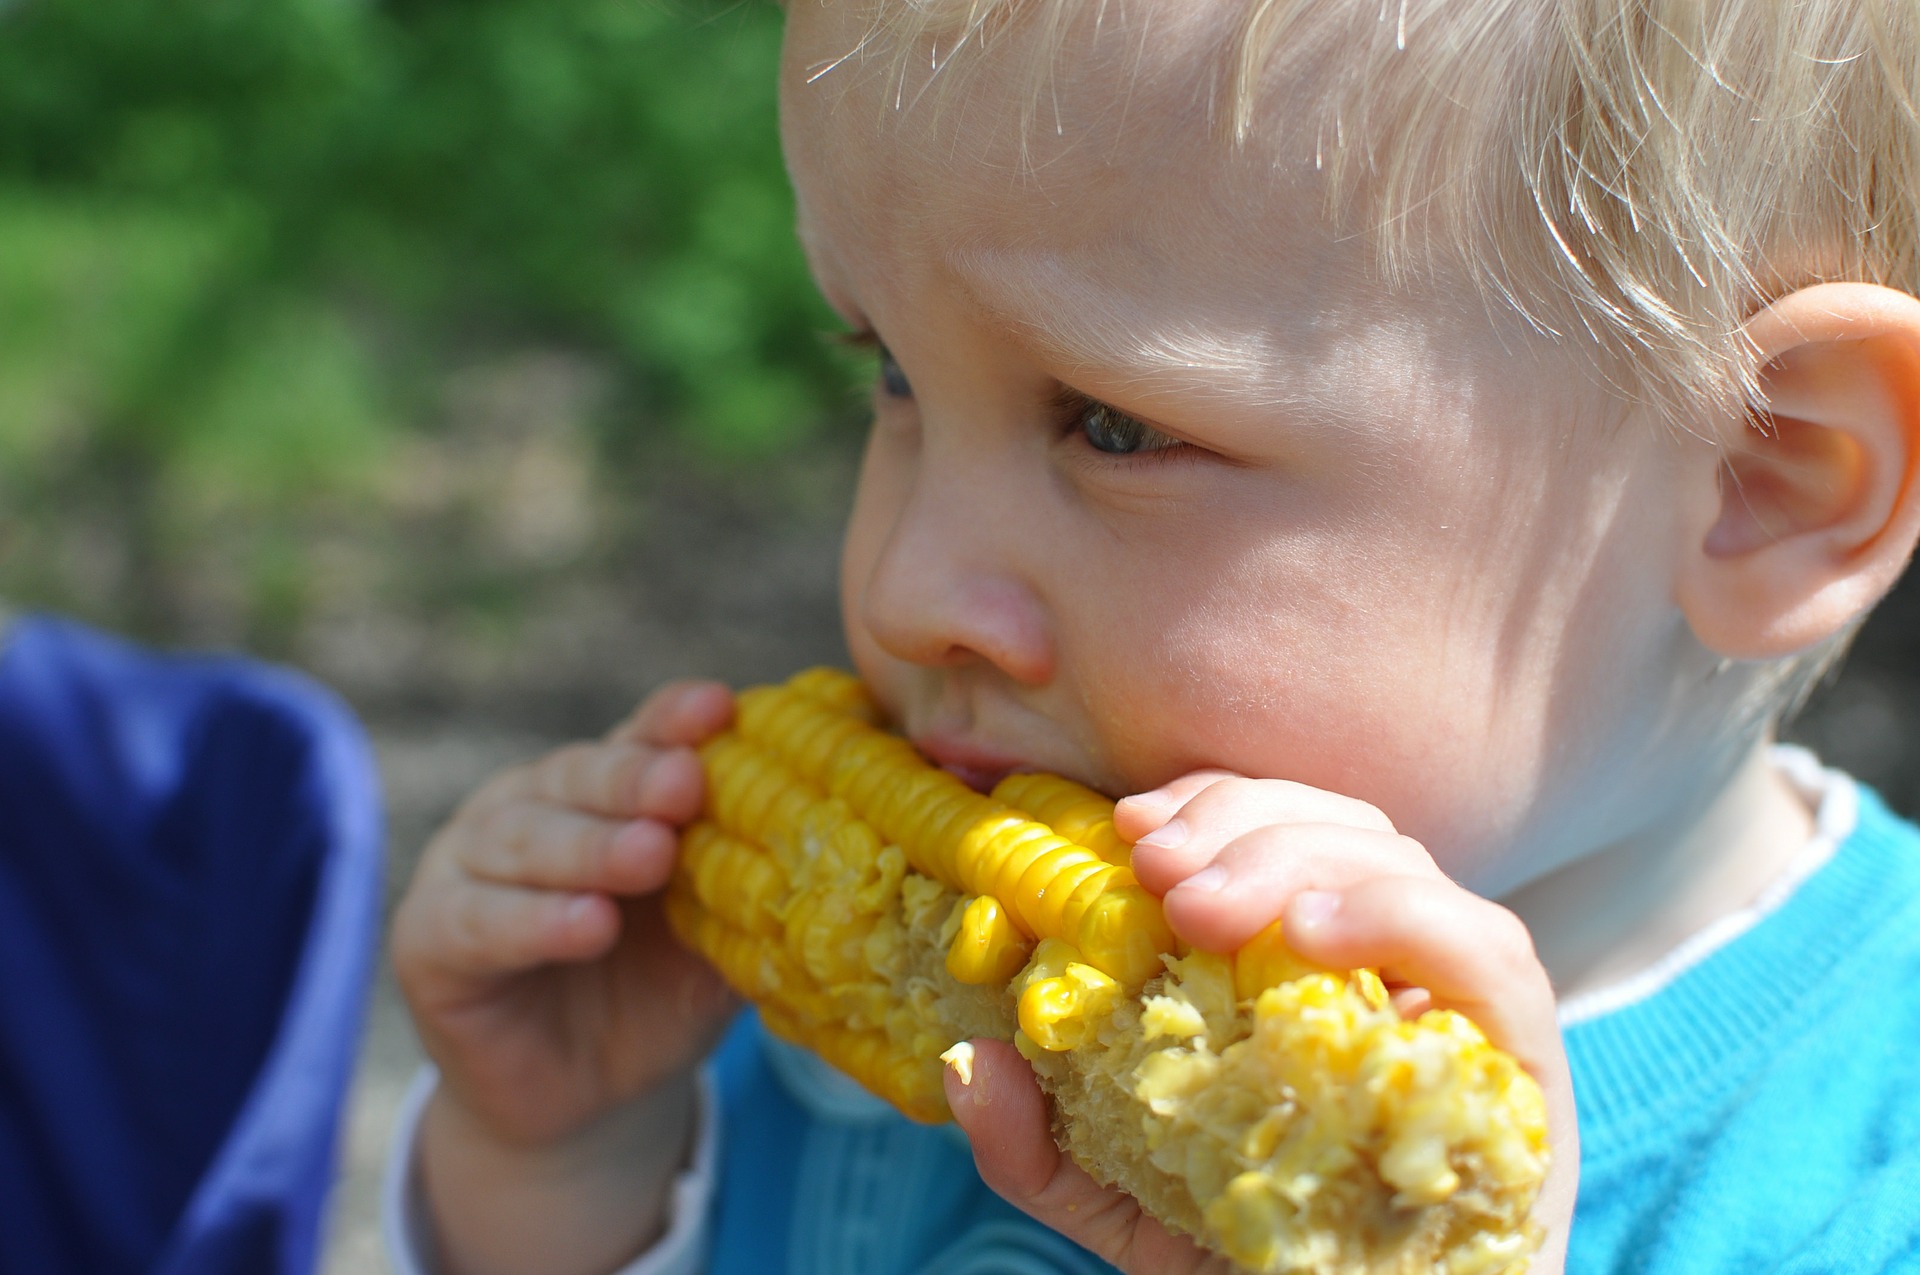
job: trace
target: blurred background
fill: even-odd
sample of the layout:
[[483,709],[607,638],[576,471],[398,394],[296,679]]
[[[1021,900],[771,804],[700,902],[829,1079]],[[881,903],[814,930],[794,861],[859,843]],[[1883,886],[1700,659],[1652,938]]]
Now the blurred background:
[[[651,684],[688,673],[758,681],[841,655],[832,594],[839,516],[851,487],[866,363],[837,346],[795,249],[773,118],[779,11],[764,0],[330,0],[0,0],[0,596],[11,609],[56,609],[158,644],[242,649],[302,667],[339,689],[370,724],[389,788],[393,889],[453,802],[490,771],[611,723]],[[1920,682],[1912,655],[1920,589],[1909,584],[1868,625],[1845,672],[1818,695],[1793,732],[1912,811],[1920,804]],[[394,1105],[419,1055],[389,982],[383,978],[358,1087],[328,1271],[384,1271],[372,1220],[378,1168]]]

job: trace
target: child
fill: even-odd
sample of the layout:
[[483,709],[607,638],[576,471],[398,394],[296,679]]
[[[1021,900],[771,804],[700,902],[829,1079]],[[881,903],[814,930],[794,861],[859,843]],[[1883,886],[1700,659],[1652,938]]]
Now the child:
[[[1139,877],[1195,946],[1227,951],[1276,917],[1308,959],[1384,968],[1405,1010],[1457,1006],[1528,1067],[1549,1095],[1555,1167],[1535,1213],[1550,1235],[1535,1271],[1920,1270],[1920,836],[1844,778],[1769,746],[1775,722],[1905,566],[1920,526],[1920,15],[1913,0],[1505,0],[1472,4],[1207,0],[793,0],[784,67],[784,128],[803,241],[825,296],[879,356],[874,425],[845,541],[842,604],[854,665],[926,755],[981,786],[1020,767],[1060,772],[1117,795]],[[989,1202],[947,1134],[872,1115],[747,1030],[725,1050],[723,1102],[695,1075],[734,1007],[714,977],[665,937],[656,900],[702,786],[690,749],[729,719],[721,687],[666,687],[620,729],[489,782],[432,843],[394,926],[394,959],[439,1075],[396,1178],[405,1259],[452,1272],[691,1271],[708,1244],[716,1271],[1031,1271],[1219,1269],[1057,1152],[1032,1077],[1010,1048],[982,1045],[970,1083],[947,1082],[981,1179],[1026,1217]]]

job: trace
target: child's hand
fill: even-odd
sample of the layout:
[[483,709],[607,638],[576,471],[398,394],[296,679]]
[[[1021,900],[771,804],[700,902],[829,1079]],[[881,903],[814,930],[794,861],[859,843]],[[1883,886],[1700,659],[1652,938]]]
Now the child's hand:
[[[720,1032],[736,1003],[716,973],[673,940],[658,899],[676,863],[679,827],[695,817],[704,799],[704,776],[691,747],[725,729],[732,717],[732,696],[718,683],[684,683],[663,688],[600,742],[576,744],[495,776],[469,799],[429,844],[394,920],[393,965],[427,1051],[441,1070],[441,1087],[421,1129],[422,1161],[444,1242],[456,1250],[499,1245],[458,1242],[468,1219],[503,1230],[506,1218],[549,1206],[517,1195],[517,1180],[540,1180],[584,1203],[597,1179],[624,1222],[636,1219],[643,1233],[609,1239],[613,1251],[645,1240],[647,1201],[633,1192],[663,1188],[685,1153],[691,1120],[690,1072]],[[472,1180],[488,1164],[489,1184]]]
[[[1511,912],[1452,883],[1417,842],[1398,834],[1382,813],[1357,800],[1291,783],[1206,771],[1120,803],[1114,820],[1122,835],[1136,841],[1133,868],[1144,887],[1163,896],[1168,921],[1179,936],[1202,950],[1233,951],[1278,917],[1290,946],[1302,957],[1333,969],[1378,968],[1403,1016],[1432,1007],[1458,1009],[1522,1063],[1541,1085],[1547,1100],[1553,1164],[1533,1215],[1550,1233],[1531,1269],[1541,1275],[1561,1269],[1577,1183],[1578,1151],[1571,1083],[1557,1025],[1553,992],[1523,924]],[[1126,1271],[1154,1275],[1230,1269],[1185,1239],[1170,1235],[1129,1197],[1096,1183],[1053,1143],[1043,1098],[1026,1062],[1009,1046],[979,1041],[970,1086],[947,1074],[948,1099],[972,1143],[982,1178],[1009,1201]]]

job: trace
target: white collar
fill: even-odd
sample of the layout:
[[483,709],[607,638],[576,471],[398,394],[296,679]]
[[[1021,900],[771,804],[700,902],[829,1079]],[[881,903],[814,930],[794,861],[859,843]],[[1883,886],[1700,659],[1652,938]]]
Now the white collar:
[[1858,816],[1858,787],[1850,775],[1822,766],[1812,753],[1799,746],[1781,744],[1770,750],[1770,761],[1814,811],[1814,830],[1808,841],[1796,851],[1776,878],[1749,905],[1720,917],[1683,940],[1652,964],[1622,979],[1561,1000],[1558,1015],[1562,1029],[1603,1016],[1650,997],[1778,909],[1807,880],[1830,860],[1840,844],[1854,831]]

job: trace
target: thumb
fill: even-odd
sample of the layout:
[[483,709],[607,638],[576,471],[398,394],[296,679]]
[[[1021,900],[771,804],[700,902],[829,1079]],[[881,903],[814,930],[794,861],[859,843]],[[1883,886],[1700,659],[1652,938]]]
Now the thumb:
[[1122,1270],[1157,1275],[1193,1275],[1230,1270],[1224,1259],[1204,1253],[1189,1237],[1171,1235],[1161,1223],[1146,1215],[1135,1199],[1116,1188],[1099,1184],[1055,1144],[1047,1104],[1030,1065],[1007,1043],[991,1039],[973,1040],[970,1074],[964,1078],[958,1065],[949,1067],[945,1075],[946,1095],[955,1117],[972,1145],[977,1169],[988,1186],[1014,1206]]

